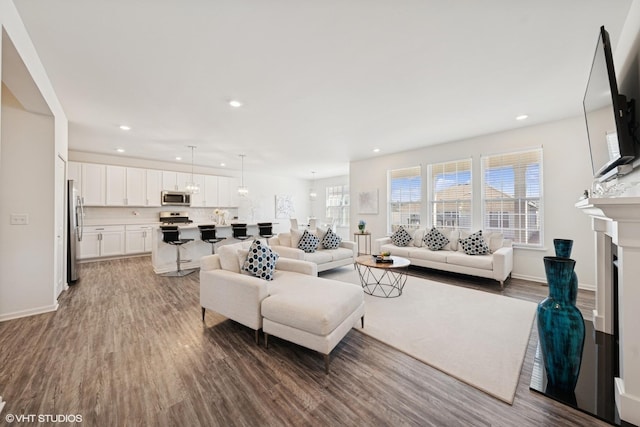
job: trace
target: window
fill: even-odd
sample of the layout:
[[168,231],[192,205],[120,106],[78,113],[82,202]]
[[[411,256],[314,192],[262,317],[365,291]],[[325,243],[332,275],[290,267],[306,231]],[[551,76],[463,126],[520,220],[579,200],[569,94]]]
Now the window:
[[462,228],[471,229],[472,185],[471,159],[462,160],[430,165],[428,171],[430,187],[429,200],[432,224],[440,228]]
[[350,203],[349,192],[349,185],[342,185],[338,186],[326,187],[326,213],[327,221],[335,226],[349,226],[349,207]]
[[421,222],[420,211],[421,213],[421,195],[422,191],[421,178],[421,166],[388,171],[389,183],[389,192],[388,196],[389,204],[389,225],[392,232],[396,230],[400,225],[407,229],[415,229],[419,227]]
[[536,247],[542,244],[542,149],[527,151],[482,157],[483,197],[483,225],[486,230],[502,231],[505,238],[512,239],[515,245]]

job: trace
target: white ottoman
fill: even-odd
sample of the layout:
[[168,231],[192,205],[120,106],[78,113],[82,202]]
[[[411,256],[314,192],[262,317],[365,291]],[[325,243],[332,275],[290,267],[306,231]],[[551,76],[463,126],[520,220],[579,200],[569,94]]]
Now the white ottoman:
[[268,336],[273,335],[324,354],[325,358],[325,372],[329,372],[329,355],[332,350],[360,319],[364,328],[364,298],[361,286],[333,280],[315,277],[310,277],[295,286],[287,287],[286,292],[278,292],[264,299],[261,305],[261,311],[263,318],[263,329],[265,336],[265,346],[268,346]]

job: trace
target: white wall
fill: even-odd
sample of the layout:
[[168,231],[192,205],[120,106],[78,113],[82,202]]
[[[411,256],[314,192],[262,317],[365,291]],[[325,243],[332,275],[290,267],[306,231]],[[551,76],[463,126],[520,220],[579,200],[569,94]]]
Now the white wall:
[[[21,61],[7,60],[6,55],[2,55],[2,74],[17,70],[28,74],[36,88],[30,93],[39,92],[53,118],[20,110],[4,93],[0,126],[0,200],[3,200],[0,213],[0,321],[16,317],[49,311],[57,309],[55,278],[56,256],[65,256],[56,250],[56,217],[64,217],[64,211],[56,212],[54,196],[56,192],[55,166],[58,155],[67,159],[67,120],[34,47],[12,1],[0,0],[0,21],[3,42],[10,42]],[[9,208],[29,214],[30,224],[23,226],[9,225]],[[21,93],[12,93],[20,101]],[[11,199],[10,208],[4,201]],[[57,193],[64,196],[64,190]]]
[[[591,187],[591,166],[585,126],[582,116],[564,120],[435,146],[353,162],[350,166],[350,190],[352,195],[351,214],[351,227],[355,231],[359,219],[364,219],[375,240],[387,234],[387,170],[423,165],[423,178],[425,178],[427,164],[472,158],[473,184],[473,230],[482,229],[481,219],[480,156],[543,147],[544,206],[543,210],[544,230],[544,250],[515,249],[513,276],[545,282],[543,256],[554,254],[552,239],[557,238],[574,239],[572,258],[577,261],[576,270],[581,287],[593,288],[595,281],[593,268],[595,251],[589,219],[573,206],[584,191]],[[379,189],[379,215],[358,215],[355,197],[358,192]]]

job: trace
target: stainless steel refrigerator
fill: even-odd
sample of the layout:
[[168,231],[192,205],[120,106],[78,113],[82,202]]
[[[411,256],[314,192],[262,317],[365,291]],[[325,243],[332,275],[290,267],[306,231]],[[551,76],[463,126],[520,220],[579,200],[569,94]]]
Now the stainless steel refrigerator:
[[79,243],[82,239],[84,214],[83,203],[79,188],[77,184],[74,180],[68,180],[68,228],[68,236],[67,279],[67,284],[73,284],[79,279],[77,261],[77,252]]

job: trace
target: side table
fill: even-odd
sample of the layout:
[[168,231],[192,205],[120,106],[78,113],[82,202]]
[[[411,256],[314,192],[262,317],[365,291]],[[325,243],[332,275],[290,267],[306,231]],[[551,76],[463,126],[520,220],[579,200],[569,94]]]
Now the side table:
[[[371,233],[367,232],[360,233],[359,231],[354,234],[354,240],[357,245],[357,252],[358,256],[365,254],[371,255]],[[360,243],[361,238],[364,238],[364,248],[365,249],[361,250],[362,247]]]

